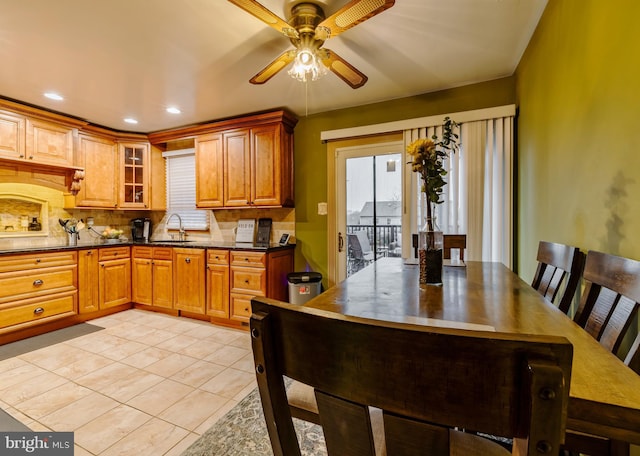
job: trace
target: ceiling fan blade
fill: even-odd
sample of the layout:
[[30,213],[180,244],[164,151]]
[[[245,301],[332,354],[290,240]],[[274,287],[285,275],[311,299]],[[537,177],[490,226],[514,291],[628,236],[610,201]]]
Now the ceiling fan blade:
[[298,32],[285,21],[258,2],[254,0],[228,0],[232,3],[251,14],[273,28],[277,30],[281,33],[290,38],[298,38]]
[[325,48],[318,50],[323,52],[318,54],[319,55],[324,65],[326,66],[335,74],[354,89],[361,87],[366,83],[368,79],[367,76],[362,73],[334,52]]
[[296,55],[296,50],[290,50],[283,53],[267,66],[253,77],[250,79],[250,83],[255,84],[263,84],[266,82],[285,67],[292,61],[293,61]]
[[353,0],[335,13],[321,22],[316,28],[315,33],[315,38],[324,41],[331,37],[335,36],[356,25],[378,14],[391,7],[395,4],[395,0]]

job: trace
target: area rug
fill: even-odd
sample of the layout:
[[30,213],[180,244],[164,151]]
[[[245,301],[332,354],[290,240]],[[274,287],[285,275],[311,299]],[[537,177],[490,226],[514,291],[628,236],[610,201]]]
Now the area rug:
[[[273,456],[270,442],[264,418],[258,389],[256,388],[182,453],[183,456]],[[303,456],[323,456],[327,454],[321,426],[294,418],[294,424]]]
[[86,323],[80,323],[75,325],[64,328],[39,335],[0,346],[0,360],[3,360],[46,347],[101,330],[105,328],[92,324]]

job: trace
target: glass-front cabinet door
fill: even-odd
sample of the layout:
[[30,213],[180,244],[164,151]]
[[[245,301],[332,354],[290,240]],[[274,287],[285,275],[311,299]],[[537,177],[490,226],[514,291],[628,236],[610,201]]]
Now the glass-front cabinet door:
[[119,206],[122,208],[134,208],[145,209],[149,208],[149,143],[127,143],[120,145],[121,151],[120,202]]

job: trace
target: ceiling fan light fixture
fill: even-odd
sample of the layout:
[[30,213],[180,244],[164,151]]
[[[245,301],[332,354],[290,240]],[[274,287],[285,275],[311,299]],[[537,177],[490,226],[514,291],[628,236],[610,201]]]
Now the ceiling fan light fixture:
[[327,68],[320,60],[316,54],[315,50],[305,48],[301,48],[297,51],[292,68],[287,72],[290,76],[302,82],[315,81],[327,73]]

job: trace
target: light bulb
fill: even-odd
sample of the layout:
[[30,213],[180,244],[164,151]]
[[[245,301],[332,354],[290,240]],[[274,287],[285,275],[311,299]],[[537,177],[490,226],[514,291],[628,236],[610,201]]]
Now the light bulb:
[[294,78],[302,82],[305,82],[309,80],[316,80],[327,72],[326,67],[322,64],[313,50],[302,48],[297,53],[292,67],[287,73]]

